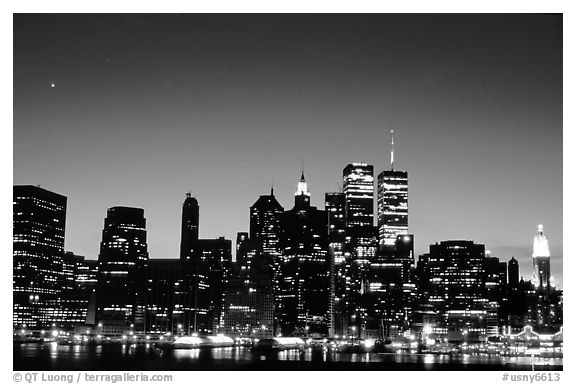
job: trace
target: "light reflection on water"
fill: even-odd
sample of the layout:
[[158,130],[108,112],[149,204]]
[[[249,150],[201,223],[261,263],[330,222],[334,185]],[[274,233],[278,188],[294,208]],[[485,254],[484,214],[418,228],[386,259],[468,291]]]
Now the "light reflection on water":
[[495,355],[461,355],[457,356],[424,354],[397,354],[393,353],[383,354],[365,353],[343,354],[321,350],[314,350],[308,349],[304,351],[292,350],[283,351],[263,356],[257,356],[246,347],[232,347],[208,349],[194,349],[162,350],[154,347],[149,344],[143,345],[110,344],[106,345],[59,345],[55,343],[47,344],[24,344],[14,347],[14,356],[21,358],[41,358],[46,355],[50,360],[59,362],[71,360],[81,362],[88,362],[106,357],[115,356],[122,360],[127,361],[143,359],[155,359],[159,361],[177,361],[186,363],[211,364],[227,363],[240,365],[249,362],[261,360],[272,361],[336,362],[353,363],[406,363],[430,366],[437,364],[465,365],[470,364],[504,365],[509,364],[525,366],[560,365],[564,364],[562,358],[503,357]]

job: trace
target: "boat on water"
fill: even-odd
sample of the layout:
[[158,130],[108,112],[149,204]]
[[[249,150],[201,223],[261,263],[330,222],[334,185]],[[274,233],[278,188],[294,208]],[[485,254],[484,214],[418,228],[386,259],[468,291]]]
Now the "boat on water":
[[230,347],[235,345],[234,341],[231,337],[220,335],[215,336],[184,336],[175,338],[171,343],[168,343],[164,346],[174,349],[183,349],[206,348],[213,348]]
[[275,337],[273,338],[268,338],[262,339],[257,341],[252,348],[252,351],[256,353],[266,353],[277,352],[285,350],[302,350],[306,348],[306,343],[303,339],[295,337]]

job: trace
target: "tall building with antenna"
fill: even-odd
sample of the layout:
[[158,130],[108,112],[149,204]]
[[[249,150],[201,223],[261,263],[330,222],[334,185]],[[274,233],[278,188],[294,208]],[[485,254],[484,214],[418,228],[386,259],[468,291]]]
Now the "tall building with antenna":
[[384,170],[378,175],[377,188],[378,226],[379,242],[380,246],[394,246],[398,235],[408,235],[408,172],[394,169],[394,143],[393,130],[391,130],[392,137],[391,144],[391,166],[390,170]]
[[281,232],[279,245],[282,251],[282,261],[280,267],[281,278],[277,295],[277,308],[279,328],[276,333],[284,335],[295,335],[328,334],[331,327],[330,298],[329,249],[326,212],[310,205],[310,194],[306,180],[303,172],[294,197],[294,207],[280,214],[280,222]]

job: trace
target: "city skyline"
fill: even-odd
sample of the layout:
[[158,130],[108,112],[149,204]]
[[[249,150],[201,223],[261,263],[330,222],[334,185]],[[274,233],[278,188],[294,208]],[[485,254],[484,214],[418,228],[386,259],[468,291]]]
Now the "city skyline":
[[37,184],[69,198],[65,249],[96,259],[106,209],[120,205],[143,208],[148,225],[150,258],[178,258],[180,243],[180,211],[187,191],[197,198],[200,208],[200,237],[235,239],[236,233],[249,230],[249,207],[274,184],[274,193],[286,211],[291,208],[303,161],[312,205],[323,208],[324,193],[336,191],[344,167],[351,162],[374,164],[374,175],[389,168],[389,129],[395,130],[395,169],[409,172],[409,233],[415,234],[416,256],[426,252],[430,244],[446,240],[472,240],[483,245],[503,261],[513,256],[520,262],[520,275],[529,280],[532,272],[531,247],[537,224],[542,224],[550,242],[552,274],[562,289],[562,56],[561,15],[483,15],[259,16],[49,16],[15,15],[14,58],[14,184]]

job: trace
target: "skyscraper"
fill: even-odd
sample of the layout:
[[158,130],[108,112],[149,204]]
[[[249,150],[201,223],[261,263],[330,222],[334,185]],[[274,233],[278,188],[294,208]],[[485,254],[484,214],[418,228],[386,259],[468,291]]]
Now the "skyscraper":
[[373,209],[374,193],[373,166],[363,163],[353,163],[347,165],[343,171],[343,191],[345,196],[346,226],[348,228],[370,227],[374,225]]
[[498,336],[499,332],[499,325],[501,320],[505,322],[505,316],[503,316],[503,308],[501,308],[504,303],[504,299],[506,295],[507,281],[507,262],[502,262],[496,257],[492,257],[487,249],[485,260],[486,280],[485,285],[487,302],[486,306],[487,312],[485,324],[488,334],[492,336]]
[[408,233],[408,175],[406,171],[402,171],[394,170],[394,141],[392,136],[391,165],[391,169],[382,171],[378,176],[378,197],[377,201],[378,211],[378,222],[379,242],[380,246],[393,246],[398,235],[404,235]]
[[88,317],[89,303],[93,306],[96,274],[97,266],[97,260],[90,260],[86,261],[84,256],[76,255],[71,252],[66,252],[62,258],[63,274],[63,280],[62,289],[58,298],[58,306],[59,310],[54,322],[61,324],[69,329],[73,328],[75,325],[94,324],[94,320]]
[[36,186],[28,185],[13,186],[13,326],[25,325],[34,328],[41,327],[53,321],[57,305],[56,301],[62,289],[63,283],[63,277],[62,258],[64,254],[64,246],[67,198],[61,195]]
[[237,232],[236,241],[236,261],[238,261],[241,256],[240,256],[243,252],[244,245],[245,245],[248,240],[249,242],[249,233],[247,232]]
[[519,283],[519,265],[517,260],[513,257],[509,260],[508,265],[508,283],[510,287],[517,287]]
[[183,204],[182,212],[181,235],[180,260],[183,260],[191,258],[196,243],[199,237],[199,206],[196,198],[191,197],[191,193],[187,193],[186,198]]
[[537,234],[534,238],[532,255],[534,271],[533,272],[533,283],[536,288],[545,288],[551,286],[550,261],[550,254],[547,236],[544,235],[543,230],[543,225],[538,225],[538,230]]
[[369,260],[374,257],[377,247],[377,234],[375,233],[373,209],[374,199],[374,191],[373,166],[363,163],[353,163],[346,166],[343,172],[343,190],[345,197],[345,207],[346,239],[348,251],[351,253],[355,262],[362,265],[369,263]]
[[244,258],[233,266],[233,272],[225,295],[224,324],[224,331],[226,335],[257,337],[273,337],[274,323],[274,296],[273,279],[274,275],[270,255],[260,249],[255,251],[253,256],[249,258],[250,264],[244,265],[248,258]]
[[398,235],[394,245],[388,250],[391,252],[379,252],[378,256],[371,262],[368,277],[368,285],[364,305],[366,309],[367,319],[365,323],[367,332],[377,330],[382,331],[375,333],[387,338],[397,336],[403,331],[407,329],[413,310],[416,293],[416,287],[413,280],[414,262],[414,235]]
[[344,193],[341,192],[325,193],[325,209],[328,216],[328,233],[330,246],[334,254],[334,261],[335,265],[340,265],[344,263],[344,249],[346,238],[346,231],[345,204],[346,202]]
[[199,266],[194,270],[198,277],[193,286],[195,307],[194,311],[197,315],[193,324],[196,332],[206,334],[215,334],[223,330],[224,322],[224,296],[229,279],[232,259],[232,244],[231,240],[220,237],[216,239],[199,239],[196,246],[194,265]]
[[[250,208],[250,239],[249,244],[245,248],[244,255],[252,255],[251,258],[261,253],[265,256],[260,258],[260,265],[264,259],[271,263],[270,266],[273,272],[272,282],[273,288],[273,292],[277,292],[280,288],[280,280],[281,250],[279,245],[280,235],[280,219],[284,209],[276,199],[273,188],[271,188],[270,195],[261,195],[255,203]],[[252,269],[249,262],[245,262],[242,266],[243,269]],[[276,308],[279,308],[278,296],[273,296],[276,303]],[[278,312],[275,315],[275,323],[278,324]]]
[[117,206],[108,209],[103,231],[99,257],[99,267],[97,291],[97,321],[102,324],[102,332],[110,334],[123,334],[127,331],[144,332],[144,322],[146,282],[146,269],[148,262],[146,223],[143,209]]
[[273,189],[271,189],[270,195],[261,195],[255,203],[250,207],[250,232],[249,239],[255,241],[260,241],[263,247],[263,251],[275,257],[279,255],[278,243],[279,223],[278,223],[280,215],[284,210],[275,197]]
[[328,251],[327,218],[326,213],[310,205],[310,194],[303,173],[295,194],[295,203],[293,209],[285,212],[281,216],[281,231],[280,244],[282,251],[282,262],[280,266],[280,288],[277,293],[279,306],[278,310],[281,333],[285,335],[294,334],[327,334],[330,325],[329,302],[329,272]]
[[376,254],[378,242],[377,229],[374,225],[374,189],[373,166],[365,163],[353,163],[347,165],[343,171],[343,190],[345,198],[346,241],[344,253],[346,260],[346,295],[345,304],[349,319],[354,323],[353,327],[358,328],[364,313],[359,303],[359,298],[367,291],[370,264]]
[[146,318],[146,333],[161,334],[169,332],[173,334],[191,333],[190,308],[190,295],[185,284],[185,276],[190,273],[186,268],[187,262],[179,259],[150,259],[148,263],[147,273]]
[[232,259],[231,241],[222,237],[215,239],[199,239],[199,205],[197,200],[188,192],[183,205],[181,223],[181,249],[180,256],[182,272],[182,289],[178,295],[182,295],[177,313],[178,321],[182,329],[189,333],[210,334],[216,333],[223,325],[223,309],[225,288],[228,282],[230,266]]
[[327,215],[328,221],[329,260],[330,274],[330,301],[331,311],[333,315],[333,324],[334,328],[332,331],[342,335],[345,328],[346,298],[346,261],[345,257],[346,235],[345,204],[345,195],[341,192],[325,193],[325,210]]
[[439,244],[430,245],[430,253],[421,256],[419,260],[423,272],[421,282],[423,290],[429,293],[427,299],[433,306],[438,316],[437,323],[430,325],[443,331],[451,330],[470,333],[477,336],[486,332],[485,321],[487,300],[485,286],[486,281],[485,258],[485,248],[483,244],[476,244],[471,241],[444,241]]

